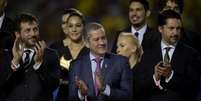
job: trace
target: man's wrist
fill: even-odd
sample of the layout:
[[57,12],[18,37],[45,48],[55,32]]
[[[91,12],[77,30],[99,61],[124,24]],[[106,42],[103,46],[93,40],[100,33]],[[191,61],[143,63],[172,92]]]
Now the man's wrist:
[[160,76],[158,74],[154,74],[154,76],[156,80],[156,81],[160,80]]
[[106,88],[106,87],[105,83],[100,90],[102,92],[104,92]]
[[13,62],[13,59],[11,62],[11,68],[13,71],[17,71],[17,70],[20,66],[20,64],[16,62],[17,63]]
[[19,64],[19,59],[15,58],[13,58],[12,61],[12,63],[17,64]]

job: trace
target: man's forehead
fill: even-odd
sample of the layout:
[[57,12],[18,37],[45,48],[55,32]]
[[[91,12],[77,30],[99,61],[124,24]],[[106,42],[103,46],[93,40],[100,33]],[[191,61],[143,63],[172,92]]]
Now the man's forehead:
[[178,4],[174,1],[169,0],[168,2],[167,0],[166,6],[174,7],[178,7]]
[[101,35],[99,34],[105,33],[104,29],[102,28],[98,28],[100,29],[93,30],[92,29],[89,33],[94,36]]
[[143,4],[139,3],[141,2],[133,1],[130,5],[129,7],[131,8],[136,7],[144,7]]
[[182,27],[182,23],[180,19],[178,19],[172,18],[173,19],[169,18],[171,19],[167,19],[166,22],[165,26],[170,27]]
[[22,29],[27,29],[38,28],[38,24],[35,22],[21,22],[20,27]]
[[21,22],[21,26],[25,25],[25,26],[29,25],[27,26],[38,26],[38,23],[35,21],[31,21],[27,22]]

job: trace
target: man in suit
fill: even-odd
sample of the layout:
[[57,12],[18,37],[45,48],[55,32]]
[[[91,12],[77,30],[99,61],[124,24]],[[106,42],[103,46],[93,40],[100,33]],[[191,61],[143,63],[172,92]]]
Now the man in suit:
[[153,49],[146,53],[144,55],[140,64],[136,68],[134,80],[135,84],[135,88],[137,88],[136,93],[138,94],[136,98],[137,101],[195,101],[196,96],[199,89],[200,67],[200,58],[198,52],[192,48],[184,44],[180,41],[181,35],[184,33],[181,33],[182,24],[180,15],[174,11],[170,10],[166,10],[159,15],[158,20],[159,24],[158,29],[162,37],[161,41],[157,42],[156,43]]
[[160,34],[159,34],[153,29],[147,25],[147,20],[151,13],[151,11],[149,9],[149,3],[145,0],[130,0],[129,5],[129,18],[131,25],[125,29],[117,33],[114,40],[115,40],[113,44],[112,51],[112,52],[116,53],[115,52],[117,48],[116,44],[117,42],[118,37],[120,33],[121,32],[130,32],[135,36],[137,37],[139,42],[142,46],[144,50],[146,50],[152,47],[152,44],[156,41],[160,39]]
[[128,60],[124,57],[112,54],[107,53],[107,42],[105,32],[103,26],[97,23],[90,23],[87,27],[86,29],[87,33],[87,46],[90,48],[90,52],[72,63],[70,73],[69,94],[69,99],[72,101],[80,100],[97,101],[127,101],[131,100],[132,92],[132,74],[130,68],[129,70]]
[[[183,34],[181,40],[184,43],[190,46],[195,49],[201,54],[201,34],[194,31],[190,30],[184,26],[183,30],[182,28]],[[159,8],[161,13],[162,11],[170,9],[175,11],[179,13],[181,15],[183,14],[184,4],[184,0],[159,0]]]
[[15,33],[16,37],[13,48],[12,49],[12,54],[2,54],[8,56],[3,59],[3,63],[1,66],[0,78],[1,84],[1,89],[0,87],[2,93],[1,97],[2,101],[51,101],[52,95],[52,91],[57,87],[59,82],[57,74],[58,62],[58,60],[55,52],[47,48],[45,42],[41,40],[40,41],[39,32],[38,22],[37,18],[30,14],[24,13],[17,16],[15,22],[16,22],[16,26]]
[[1,0],[0,3],[0,49],[5,49],[9,50],[7,49],[11,50],[13,45],[14,39],[14,32],[13,34],[14,30],[14,25],[12,20],[6,16],[5,9],[5,8],[7,4],[7,0]]

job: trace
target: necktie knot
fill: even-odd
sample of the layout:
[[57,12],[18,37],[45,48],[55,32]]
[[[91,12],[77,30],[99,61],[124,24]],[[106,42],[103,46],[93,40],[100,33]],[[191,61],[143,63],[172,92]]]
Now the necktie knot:
[[26,54],[30,54],[31,52],[31,50],[25,50],[24,53]]
[[164,50],[165,48],[166,52],[169,52],[171,48],[172,47],[165,47]]
[[169,52],[171,48],[172,47],[166,47],[163,49],[165,49],[164,62],[165,63],[169,63],[170,61]]
[[29,56],[31,52],[31,50],[25,50],[24,52],[25,56],[24,61],[24,66],[27,66],[30,62],[30,57]]
[[134,33],[137,38],[138,38],[139,34],[140,33],[136,32]]
[[99,58],[95,58],[94,60],[97,64],[101,64],[100,63],[102,59],[98,57]]
[[100,71],[101,67],[101,64],[102,58],[98,57],[99,58],[95,58],[94,60],[96,63],[97,64],[96,71]]

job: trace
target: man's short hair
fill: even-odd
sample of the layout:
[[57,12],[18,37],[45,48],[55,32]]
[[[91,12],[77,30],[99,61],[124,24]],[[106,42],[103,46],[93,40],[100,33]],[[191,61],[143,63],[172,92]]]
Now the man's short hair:
[[22,27],[20,27],[22,22],[34,22],[34,20],[37,24],[38,23],[38,19],[33,15],[29,13],[21,13],[20,15],[16,16],[15,21],[14,19],[15,25],[15,31],[20,32],[21,28]]
[[172,10],[166,10],[162,12],[161,12],[158,17],[158,25],[161,26],[165,25],[167,23],[166,20],[171,18],[175,19],[173,18],[178,19],[182,20],[181,19],[181,18],[180,14]]
[[184,7],[184,0],[159,0],[159,4],[158,4],[160,12],[161,11],[162,11],[166,5],[167,2],[170,1],[174,2],[178,5],[179,9],[179,11],[182,15]]
[[149,4],[147,0],[130,0],[129,3],[130,6],[132,2],[137,2],[141,3],[144,7],[144,8],[146,11],[149,10]]
[[86,32],[86,39],[89,40],[90,35],[88,34],[92,31],[97,30],[103,28],[104,30],[104,28],[101,24],[94,22],[87,24],[85,28]]

